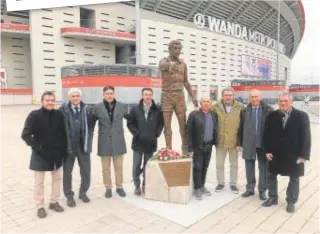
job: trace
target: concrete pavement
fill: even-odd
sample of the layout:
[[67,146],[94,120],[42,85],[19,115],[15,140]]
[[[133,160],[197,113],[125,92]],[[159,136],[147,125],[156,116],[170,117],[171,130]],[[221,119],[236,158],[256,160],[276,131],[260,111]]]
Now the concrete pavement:
[[[1,172],[1,232],[6,233],[37,232],[42,233],[47,232],[134,233],[217,233],[227,232],[236,233],[286,232],[305,233],[319,233],[319,171],[320,161],[318,156],[320,152],[317,142],[320,136],[319,125],[312,125],[312,137],[313,141],[311,161],[306,166],[306,176],[301,178],[301,191],[296,213],[288,214],[285,210],[285,191],[288,181],[287,177],[279,177],[279,188],[280,196],[279,205],[269,208],[262,208],[257,196],[245,199],[240,197],[213,213],[204,218],[189,228],[185,228],[165,219],[127,203],[114,194],[113,198],[105,199],[101,175],[101,165],[96,153],[97,137],[95,133],[92,157],[92,183],[88,194],[92,200],[90,204],[85,204],[77,200],[77,208],[68,208],[64,199],[61,195],[61,203],[65,208],[65,212],[60,214],[48,211],[48,217],[42,220],[38,219],[32,197],[33,172],[28,169],[30,156],[30,150],[20,138],[22,128],[27,114],[36,106],[7,106],[2,108],[1,131],[1,153],[2,157]],[[130,149],[131,141],[131,135],[126,130],[126,136],[128,152],[125,157],[124,168],[124,183],[130,183],[131,177],[132,153]],[[245,187],[244,162],[240,158],[239,185],[242,193]],[[214,153],[208,174],[208,182],[216,184],[214,162]],[[74,169],[74,190],[77,195],[80,179],[78,165]],[[177,124],[173,122],[174,135],[177,139],[173,143],[178,151],[180,143]],[[46,201],[50,194],[50,173],[46,174]],[[162,136],[159,147],[164,146],[164,140]]]

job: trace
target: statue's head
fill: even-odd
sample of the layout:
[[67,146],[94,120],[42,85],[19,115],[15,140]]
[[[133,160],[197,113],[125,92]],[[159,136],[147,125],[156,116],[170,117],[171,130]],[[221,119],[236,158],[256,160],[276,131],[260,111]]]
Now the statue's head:
[[177,40],[174,40],[170,42],[168,46],[169,51],[170,55],[171,56],[175,58],[179,58],[180,54],[181,54],[182,46],[181,41]]

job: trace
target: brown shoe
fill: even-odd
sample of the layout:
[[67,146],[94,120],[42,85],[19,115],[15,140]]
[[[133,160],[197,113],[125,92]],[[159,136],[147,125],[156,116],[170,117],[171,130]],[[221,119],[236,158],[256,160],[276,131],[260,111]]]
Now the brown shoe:
[[44,218],[48,215],[47,214],[44,208],[39,208],[37,212],[37,216],[40,218]]
[[50,203],[49,208],[50,209],[55,211],[56,212],[63,212],[64,211],[63,207],[60,206],[58,202],[54,203]]
[[145,194],[145,186],[142,186],[142,193]]
[[141,194],[141,190],[140,186],[137,186],[134,191],[134,194],[138,196],[142,195]]

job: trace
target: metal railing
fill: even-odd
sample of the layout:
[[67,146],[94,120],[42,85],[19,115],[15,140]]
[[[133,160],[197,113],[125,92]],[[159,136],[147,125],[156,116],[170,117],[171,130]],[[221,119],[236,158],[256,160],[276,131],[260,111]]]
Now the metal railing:
[[103,64],[99,65],[77,65],[65,66],[61,68],[61,78],[67,77],[82,76],[96,76],[107,75],[140,76],[147,76],[156,78],[160,77],[160,73],[158,68],[153,66],[134,65],[128,64],[124,64],[106,65]]
[[231,80],[231,85],[234,86],[239,86],[246,85],[250,86],[259,85],[286,85],[286,81],[284,80],[263,80],[265,79],[257,80],[240,80],[234,79],[236,80]]

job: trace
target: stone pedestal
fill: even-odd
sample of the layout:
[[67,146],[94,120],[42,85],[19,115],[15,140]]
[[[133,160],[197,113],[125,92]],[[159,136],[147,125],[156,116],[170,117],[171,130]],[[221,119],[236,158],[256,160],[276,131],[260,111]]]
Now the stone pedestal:
[[166,202],[182,204],[187,204],[190,200],[193,192],[192,159],[188,158],[186,159],[182,159],[167,161],[149,160],[146,166],[145,198],[147,199]]

